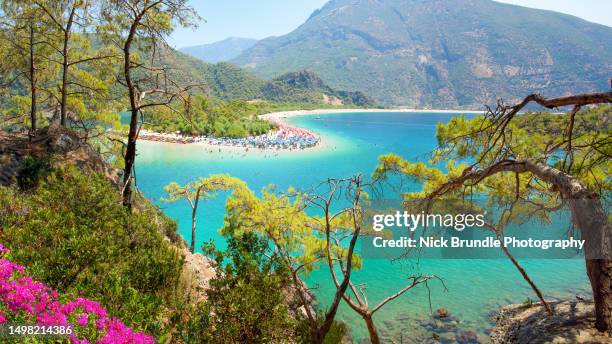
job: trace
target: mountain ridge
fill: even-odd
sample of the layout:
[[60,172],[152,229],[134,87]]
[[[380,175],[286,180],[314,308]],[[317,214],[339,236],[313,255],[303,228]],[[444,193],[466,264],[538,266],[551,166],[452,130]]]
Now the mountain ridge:
[[361,92],[340,90],[329,86],[314,72],[305,70],[286,73],[268,81],[259,78],[250,72],[234,65],[224,62],[210,64],[165,45],[160,51],[159,57],[161,64],[167,66],[173,78],[185,84],[202,85],[201,89],[207,94],[223,100],[266,100],[284,103],[300,103],[330,105],[351,105],[372,107],[375,103],[371,98]]
[[332,0],[311,15],[307,21],[287,35],[263,39],[230,62],[250,70],[260,77],[269,79],[291,71],[307,69],[317,72],[330,87],[361,91],[388,105],[473,108],[492,103],[501,98],[510,101],[516,100],[528,93],[544,91],[553,95],[599,90],[609,85],[607,71],[612,70],[612,64],[605,58],[612,53],[612,28],[556,12],[534,9],[486,0],[429,0]]
[[178,50],[191,56],[202,60],[209,63],[226,62],[236,57],[245,50],[253,46],[258,41],[257,39],[238,37],[229,37],[227,38],[213,43],[191,46],[180,48]]

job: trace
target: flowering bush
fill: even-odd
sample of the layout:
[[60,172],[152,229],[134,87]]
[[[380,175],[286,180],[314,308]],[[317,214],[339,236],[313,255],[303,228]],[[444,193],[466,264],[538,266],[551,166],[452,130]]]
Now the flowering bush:
[[189,297],[183,290],[181,277],[183,264],[182,258],[175,246],[164,237],[175,238],[175,244],[181,240],[176,231],[176,224],[147,201],[138,196],[135,211],[129,212],[122,206],[120,194],[104,175],[80,170],[75,166],[65,166],[54,170],[38,182],[38,186],[23,193],[12,187],[0,187],[0,242],[11,249],[9,260],[27,268],[28,276],[65,295],[77,295],[96,301],[105,308],[108,314],[121,320],[126,326],[146,332],[156,338],[167,338],[172,332]]
[[[134,331],[116,319],[108,316],[107,311],[96,302],[80,297],[75,300],[62,304],[58,293],[42,283],[35,281],[24,273],[24,267],[14,263],[5,258],[0,258],[0,324],[8,322],[23,323],[31,323],[35,322],[39,325],[51,326],[56,325],[72,325],[73,331],[69,338],[72,343],[98,343],[102,344],[121,343],[139,343],[146,344],[155,342],[154,338],[148,335]],[[0,256],[4,256],[9,251],[0,243]]]

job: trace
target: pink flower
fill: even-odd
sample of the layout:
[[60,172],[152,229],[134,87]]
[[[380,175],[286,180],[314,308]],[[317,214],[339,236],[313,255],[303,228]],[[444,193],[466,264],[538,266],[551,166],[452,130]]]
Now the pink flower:
[[[95,338],[103,338],[95,342],[101,344],[150,344],[155,343],[155,338],[139,332],[135,332],[117,319],[109,318],[106,310],[97,302],[81,297],[62,305],[58,300],[59,294],[42,283],[35,281],[30,277],[24,274],[25,268],[4,258],[0,258],[0,324],[5,323],[14,316],[24,316],[28,319],[35,319],[39,325],[75,325],[68,320],[76,318],[76,323],[81,327],[91,327],[98,332]],[[79,338],[77,330],[70,338],[70,341],[75,344],[91,344],[90,338]],[[8,252],[7,248],[0,244],[0,254]],[[88,324],[92,314],[95,320],[95,326]]]
[[82,326],[83,327],[87,326],[89,317],[87,313],[82,313],[77,316],[77,321],[78,325]]

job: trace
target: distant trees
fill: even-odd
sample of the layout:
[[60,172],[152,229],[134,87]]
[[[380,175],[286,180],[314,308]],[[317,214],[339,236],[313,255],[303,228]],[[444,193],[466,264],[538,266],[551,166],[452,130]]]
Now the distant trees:
[[268,132],[272,127],[272,123],[258,118],[257,115],[266,112],[270,112],[273,108],[270,103],[262,102],[253,104],[243,100],[225,100],[211,99],[199,94],[188,94],[177,102],[175,109],[163,108],[158,108],[155,112],[148,114],[144,129],[165,132],[179,132],[185,135],[208,135],[216,137],[228,137],[239,138],[251,135],[258,135]]
[[208,200],[215,196],[216,192],[239,188],[245,188],[246,184],[239,179],[228,175],[212,175],[205,178],[200,178],[193,182],[182,186],[174,182],[166,186],[165,191],[169,194],[163,201],[170,202],[175,202],[181,200],[186,200],[192,209],[191,218],[191,238],[190,251],[193,253],[195,249],[196,235],[196,221],[198,205],[201,199]]
[[[581,238],[585,240],[585,253],[587,272],[592,288],[595,307],[597,330],[609,332],[612,328],[612,229],[603,203],[612,191],[609,175],[612,165],[612,151],[610,115],[611,106],[579,111],[588,105],[612,103],[612,92],[575,95],[548,100],[538,95],[530,95],[517,105],[510,106],[499,103],[495,109],[490,109],[486,115],[472,119],[456,117],[447,124],[439,124],[437,132],[439,147],[434,156],[434,163],[447,162],[448,173],[422,163],[411,163],[395,155],[382,156],[375,173],[375,178],[384,178],[391,174],[407,177],[424,183],[422,191],[405,193],[406,200],[422,203],[430,209],[436,202],[455,199],[470,203],[473,197],[484,195],[502,210],[496,226],[500,228],[510,223],[524,223],[525,219],[537,219],[549,222],[551,214],[562,209],[569,210],[574,224],[580,231]],[[543,113],[518,114],[530,103],[535,103],[550,109],[568,106],[572,109],[563,116]]]

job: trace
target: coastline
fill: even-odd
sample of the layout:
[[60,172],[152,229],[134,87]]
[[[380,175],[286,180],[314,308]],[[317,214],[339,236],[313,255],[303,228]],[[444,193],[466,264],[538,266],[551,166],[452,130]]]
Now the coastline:
[[293,131],[307,137],[313,137],[317,139],[314,144],[300,147],[296,146],[280,146],[264,145],[260,146],[232,144],[215,139],[203,137],[193,137],[170,133],[160,133],[142,130],[139,136],[140,140],[166,143],[173,144],[185,144],[201,146],[210,153],[217,152],[224,152],[241,154],[263,153],[261,154],[290,152],[292,153],[317,151],[329,148],[329,142],[324,136],[317,132],[290,124],[284,119],[300,116],[307,116],[329,114],[358,113],[379,113],[390,112],[413,113],[454,113],[479,114],[485,111],[441,109],[432,110],[412,109],[369,109],[353,108],[351,109],[329,109],[297,110],[281,111],[264,114],[258,116],[260,119],[268,121],[285,130]]
[[404,109],[400,108],[396,109],[387,109],[379,108],[373,109],[351,108],[345,109],[325,109],[303,110],[294,110],[274,112],[261,115],[258,118],[267,120],[274,119],[282,120],[283,116],[285,118],[300,116],[330,114],[357,113],[382,113],[387,112],[410,113],[434,113],[438,114],[442,113],[450,113],[481,114],[485,111],[467,110],[445,109],[433,109],[429,110],[419,109]]
[[[167,139],[159,139],[159,137],[150,136],[151,132],[145,132],[145,136],[141,131],[139,141],[146,141],[161,144],[182,145],[201,148],[206,153],[226,153],[233,156],[260,155],[271,156],[277,155],[280,153],[289,153],[294,154],[302,152],[315,152],[322,151],[331,147],[329,140],[325,138],[321,137],[316,145],[303,148],[283,147],[257,147],[226,144],[215,144],[203,141],[189,142],[185,141],[186,137],[174,134],[165,134]],[[153,134],[159,135],[158,132]]]

